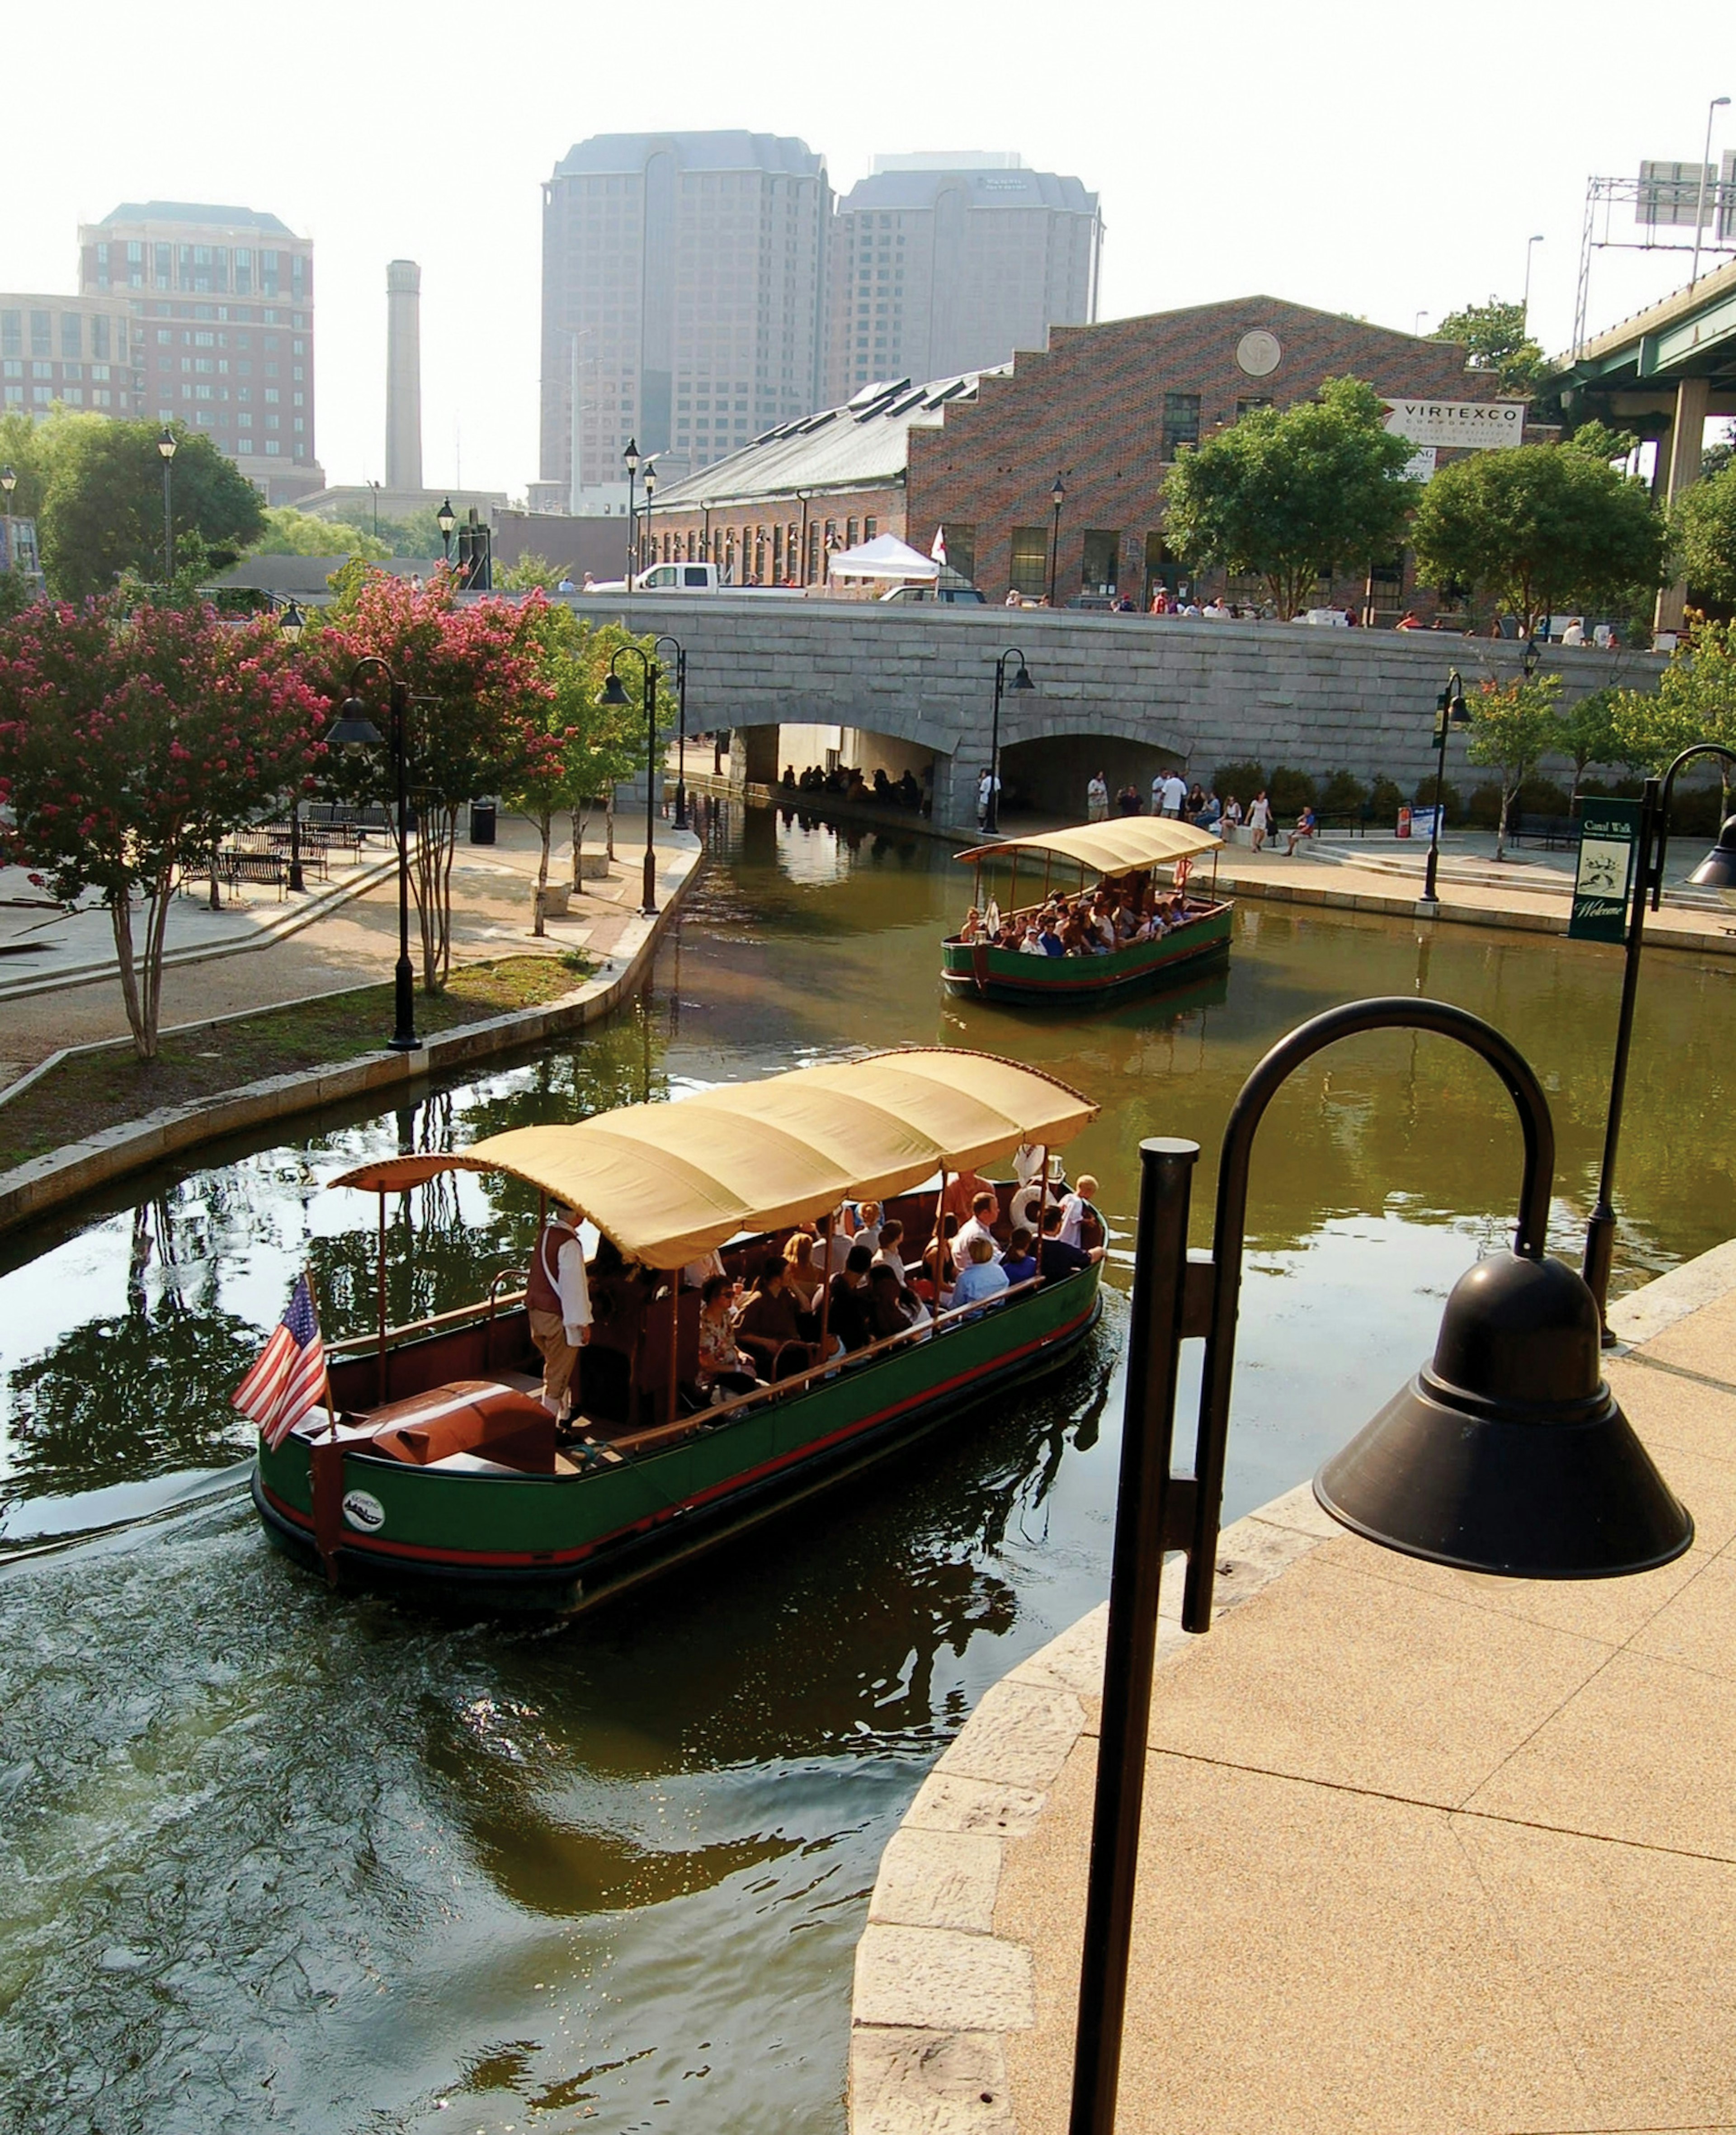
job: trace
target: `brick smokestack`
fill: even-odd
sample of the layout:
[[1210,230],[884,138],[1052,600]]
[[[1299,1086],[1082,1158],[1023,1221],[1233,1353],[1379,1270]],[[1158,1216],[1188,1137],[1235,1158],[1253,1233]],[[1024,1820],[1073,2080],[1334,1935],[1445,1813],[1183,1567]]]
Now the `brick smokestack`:
[[419,265],[413,261],[400,259],[387,264],[388,365],[386,457],[386,485],[389,489],[417,491],[423,487],[419,356]]

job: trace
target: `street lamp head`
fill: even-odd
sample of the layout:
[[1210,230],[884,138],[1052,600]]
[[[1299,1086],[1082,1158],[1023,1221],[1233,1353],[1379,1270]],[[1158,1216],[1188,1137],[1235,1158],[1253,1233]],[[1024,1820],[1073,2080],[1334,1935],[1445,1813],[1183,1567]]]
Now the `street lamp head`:
[[651,501],[655,492],[657,480],[655,462],[647,464],[644,471],[643,485],[647,503]]
[[158,449],[165,462],[172,462],[177,449],[177,441],[168,427],[165,425],[162,428],[158,443]]
[[1052,487],[1050,495],[1052,506],[1058,511],[1064,500],[1066,491],[1064,484],[1059,474]]
[[16,470],[9,465],[0,471],[0,491],[3,491],[9,501],[17,479]]
[[279,628],[281,637],[293,646],[298,641],[305,628],[306,618],[297,603],[292,598],[279,618]]
[[456,525],[456,516],[449,497],[444,500],[436,515],[436,522],[443,538],[449,535]]
[[1315,1477],[1315,1494],[1324,1508],[1343,1524],[1384,1548],[1466,1571],[1535,1579],[1616,1576],[1650,1570],[1683,1555],[1693,1540],[1693,1522],[1665,1484],[1600,1373],[1600,1316],[1595,1297],[1578,1273],[1562,1261],[1506,1251],[1483,1258],[1456,1284],[1446,1306],[1433,1360]]
[[349,753],[376,748],[381,745],[381,735],[368,717],[366,707],[361,699],[352,696],[345,700],[340,709],[340,715],[326,737],[330,747]]
[[1007,685],[1010,693],[1035,692],[1035,685],[1023,657],[1020,654],[1018,666]]
[[1724,821],[1715,848],[1687,878],[1690,884],[1698,887],[1715,889],[1725,903],[1736,908],[1736,815]]
[[640,457],[635,438],[630,438],[623,453],[623,462],[630,476],[636,473],[640,462]]
[[629,708],[631,700],[618,673],[612,667],[606,679],[598,701],[600,706],[609,709]]

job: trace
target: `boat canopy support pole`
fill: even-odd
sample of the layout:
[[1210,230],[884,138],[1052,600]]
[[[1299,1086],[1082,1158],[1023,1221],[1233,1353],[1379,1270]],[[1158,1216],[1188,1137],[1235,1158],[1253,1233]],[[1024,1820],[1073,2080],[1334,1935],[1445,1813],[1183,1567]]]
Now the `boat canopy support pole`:
[[1017,849],[1014,848],[1011,856],[1011,869],[1009,889],[1008,919],[1016,916],[1016,885],[1018,858]]
[[383,1405],[386,1398],[387,1290],[386,1280],[386,1190],[381,1187],[378,1198],[377,1271],[376,1276],[378,1340],[376,1372],[376,1402]]
[[679,1348],[679,1321],[681,1297],[681,1271],[678,1267],[670,1273],[672,1306],[668,1361],[669,1376],[666,1421],[673,1422],[677,1410],[677,1381]]
[[822,1305],[819,1334],[821,1357],[822,1363],[827,1356],[830,1294],[832,1277],[831,1247],[832,1228],[836,1219],[835,1213],[823,1218],[821,1232],[822,1256]]

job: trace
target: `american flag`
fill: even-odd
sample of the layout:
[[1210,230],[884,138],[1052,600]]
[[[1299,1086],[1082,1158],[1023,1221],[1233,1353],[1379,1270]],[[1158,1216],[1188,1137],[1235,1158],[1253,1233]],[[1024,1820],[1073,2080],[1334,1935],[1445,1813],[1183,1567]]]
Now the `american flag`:
[[303,1275],[297,1280],[288,1308],[255,1365],[232,1395],[232,1404],[256,1423],[268,1447],[274,1450],[317,1403],[326,1382],[326,1360],[308,1279]]

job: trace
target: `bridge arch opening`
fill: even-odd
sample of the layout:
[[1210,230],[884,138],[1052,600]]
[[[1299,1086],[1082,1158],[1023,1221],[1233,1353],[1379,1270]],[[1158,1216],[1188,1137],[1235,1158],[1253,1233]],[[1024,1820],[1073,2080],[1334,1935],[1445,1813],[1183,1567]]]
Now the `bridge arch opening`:
[[1001,816],[1003,829],[1017,821],[1081,822],[1087,818],[1087,787],[1094,773],[1101,771],[1112,798],[1127,786],[1137,791],[1142,811],[1149,811],[1152,780],[1174,770],[1187,776],[1185,758],[1174,748],[1122,736],[1089,733],[1044,734],[1001,748]]

